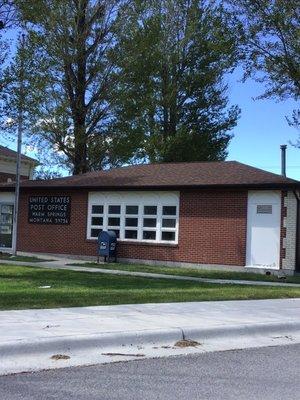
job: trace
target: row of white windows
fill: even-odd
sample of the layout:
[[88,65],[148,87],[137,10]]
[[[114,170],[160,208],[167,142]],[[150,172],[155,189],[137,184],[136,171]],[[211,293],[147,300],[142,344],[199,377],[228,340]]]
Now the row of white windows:
[[91,204],[89,227],[89,239],[96,239],[102,230],[109,230],[114,231],[120,240],[156,242],[163,242],[178,243],[178,207],[174,205],[150,205],[102,204]]

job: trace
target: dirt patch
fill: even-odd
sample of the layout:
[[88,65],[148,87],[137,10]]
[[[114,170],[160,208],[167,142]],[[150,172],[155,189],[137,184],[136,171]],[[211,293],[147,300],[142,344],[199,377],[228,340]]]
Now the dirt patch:
[[193,340],[186,339],[184,339],[176,342],[174,346],[177,347],[181,348],[192,347],[196,347],[202,345],[198,342]]
[[70,359],[70,356],[61,354],[58,354],[51,356],[51,359],[54,360],[66,360]]
[[145,355],[143,354],[137,353],[139,354],[134,354],[130,353],[132,354],[124,353],[102,353],[102,355],[109,356],[122,356],[139,357],[145,357]]

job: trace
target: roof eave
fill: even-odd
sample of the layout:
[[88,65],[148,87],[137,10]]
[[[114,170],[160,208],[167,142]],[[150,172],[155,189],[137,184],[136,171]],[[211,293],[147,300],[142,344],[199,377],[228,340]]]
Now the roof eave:
[[[22,190],[71,190],[86,189],[84,190],[111,191],[121,191],[144,190],[144,191],[151,190],[162,190],[166,191],[173,190],[221,190],[245,189],[252,190],[259,190],[263,189],[270,190],[300,190],[300,183],[286,182],[288,183],[271,183],[249,184],[225,184],[207,185],[154,185],[144,186],[140,185],[126,186],[119,187],[106,185],[107,186],[83,185],[78,186],[62,185],[53,185],[47,186],[43,185],[27,186],[21,186]],[[14,191],[14,185],[6,185],[2,187],[0,185],[0,191]]]
[[[21,159],[21,163],[27,164],[25,163],[27,163],[31,165],[38,166],[40,164],[37,160],[30,158],[22,156]],[[0,159],[6,161],[13,162],[15,163],[17,159],[17,157],[10,156],[6,156],[0,155]]]

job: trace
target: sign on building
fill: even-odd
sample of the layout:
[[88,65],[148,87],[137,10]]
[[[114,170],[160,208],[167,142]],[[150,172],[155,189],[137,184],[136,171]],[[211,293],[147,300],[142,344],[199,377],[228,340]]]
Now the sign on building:
[[29,196],[29,203],[28,222],[34,224],[62,225],[66,225],[70,224],[71,206],[71,196]]

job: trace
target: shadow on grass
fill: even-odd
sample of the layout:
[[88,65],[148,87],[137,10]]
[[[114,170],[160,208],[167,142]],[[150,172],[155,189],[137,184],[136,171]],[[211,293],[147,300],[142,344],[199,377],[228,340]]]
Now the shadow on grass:
[[106,269],[127,271],[136,272],[134,271],[142,272],[167,274],[181,276],[187,276],[204,278],[217,279],[242,280],[257,281],[282,282],[293,283],[300,283],[300,276],[287,276],[283,278],[279,278],[274,275],[268,275],[251,272],[221,271],[207,270],[203,269],[162,266],[156,266],[137,264],[111,263],[98,264],[96,263],[89,262],[84,264],[67,264],[67,265],[102,269]]

